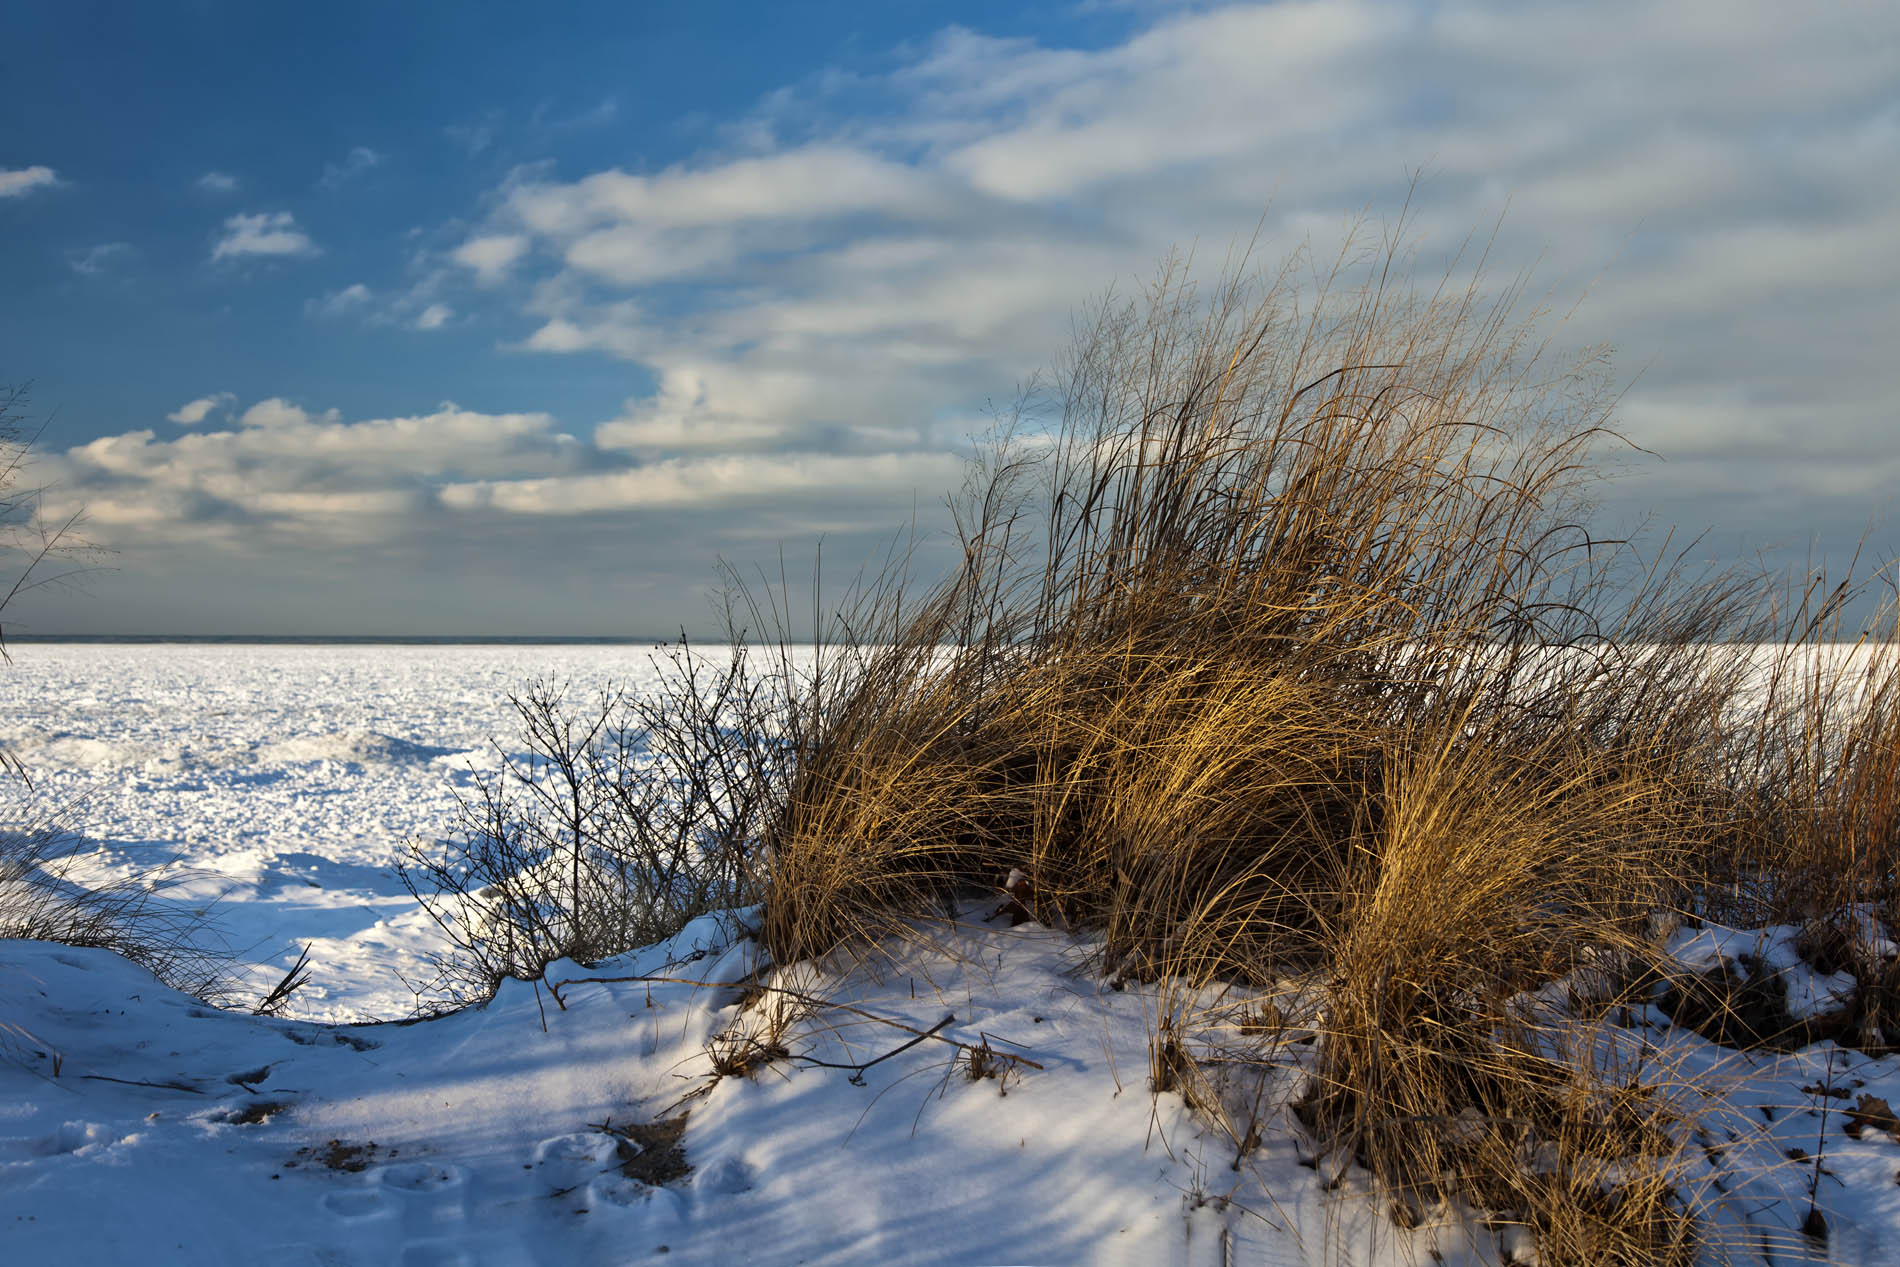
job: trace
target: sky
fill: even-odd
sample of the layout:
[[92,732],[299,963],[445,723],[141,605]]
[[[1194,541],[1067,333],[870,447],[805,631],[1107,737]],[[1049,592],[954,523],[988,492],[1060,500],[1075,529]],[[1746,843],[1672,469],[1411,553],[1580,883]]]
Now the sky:
[[1410,242],[1425,276],[1499,223],[1489,268],[1568,312],[1562,343],[1614,345],[1622,432],[1643,449],[1604,498],[1606,516],[1672,525],[1707,558],[1797,565],[1899,554],[1900,5],[1873,3],[1114,3],[457,3],[280,5],[22,0],[10,7],[0,145],[0,384],[30,384],[36,457],[23,482],[45,523],[84,507],[99,569],[16,597],[0,619],[6,633],[626,636],[708,631],[722,558],[749,575],[810,574],[818,541],[832,590],[899,530],[934,540],[971,439],[1070,343],[1075,315],[1110,289],[1135,294],[1173,248],[1210,269],[1257,232],[1260,259],[1335,247],[1356,215],[1389,226],[1410,197]]

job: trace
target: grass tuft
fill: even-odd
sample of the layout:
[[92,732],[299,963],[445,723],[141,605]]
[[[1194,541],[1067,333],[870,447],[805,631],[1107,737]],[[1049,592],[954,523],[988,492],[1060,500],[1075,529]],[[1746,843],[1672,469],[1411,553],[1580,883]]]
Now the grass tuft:
[[[1900,1039],[1900,628],[1893,615],[1835,664],[1853,586],[1817,582],[1786,603],[1766,577],[1689,569],[1685,552],[1605,536],[1590,511],[1617,436],[1605,353],[1557,359],[1541,312],[1523,313],[1520,284],[1487,301],[1481,283],[1416,285],[1397,238],[1317,268],[1302,255],[1272,273],[1233,272],[1203,296],[1173,260],[1137,299],[1100,304],[1057,374],[982,447],[954,509],[960,561],[938,585],[912,586],[909,555],[849,598],[808,673],[768,659],[758,678],[735,666],[739,725],[710,726],[674,691],[673,708],[689,818],[743,786],[743,811],[718,817],[711,852],[652,856],[742,860],[775,964],[867,955],[920,932],[919,916],[986,894],[1001,916],[1096,934],[1106,978],[1159,982],[1148,1078],[1229,1132],[1240,1164],[1283,1110],[1309,1135],[1313,1154],[1362,1170],[1403,1224],[1430,1207],[1471,1208],[1548,1264],[1690,1263],[1707,1242],[1687,1161],[1703,1095],[1628,1020],[1656,1000],[1719,1042],[1752,1046],[1848,1035],[1872,1051]],[[1701,914],[1798,925],[1808,959],[1858,983],[1847,1015],[1796,1026],[1762,970],[1686,979],[1668,957],[1666,933]],[[508,926],[526,932],[540,962],[579,926],[534,913],[584,908],[584,858],[609,834],[548,804],[548,866],[501,869],[545,877]],[[743,1073],[784,1048],[737,1029],[714,1058]],[[782,608],[740,588],[732,627],[787,628]],[[1288,1066],[1301,1074],[1277,1102],[1228,1094],[1249,1063],[1265,1088]],[[1243,1043],[1216,1078],[1196,1055],[1235,1019]],[[482,829],[503,840],[515,821],[492,804]],[[602,821],[645,823],[643,803],[625,802]]]
[[[862,953],[955,896],[990,891],[1015,918],[1099,932],[1104,974],[1167,983],[1150,1053],[1150,1084],[1225,1122],[1243,1155],[1261,1125],[1258,1105],[1235,1118],[1192,1057],[1208,988],[1294,989],[1311,1004],[1309,1077],[1291,1107],[1320,1152],[1352,1160],[1399,1204],[1461,1201],[1530,1232],[1545,1263],[1688,1263],[1704,1243],[1683,1166],[1691,1097],[1639,1042],[1603,1034],[1665,975],[1657,921],[1745,896],[1839,934],[1841,912],[1892,909],[1900,687],[1885,649],[1850,693],[1815,685],[1822,630],[1806,606],[1783,618],[1760,577],[1693,573],[1667,553],[1603,537],[1589,517],[1615,404],[1600,353],[1559,365],[1513,289],[1487,305],[1477,286],[1416,288],[1392,247],[1342,259],[1303,297],[1299,258],[1274,275],[1232,276],[1203,299],[1173,263],[1137,302],[1102,305],[1046,398],[1047,426],[1025,414],[980,456],[957,510],[962,565],[919,596],[881,585],[843,621],[852,638],[800,733],[785,798],[767,819],[766,936],[776,962]],[[1865,1006],[1893,1016],[1869,935],[1853,934],[1846,960],[1866,966]],[[1762,705],[1752,641],[1792,637]],[[1262,1065],[1285,1050],[1261,1039]]]

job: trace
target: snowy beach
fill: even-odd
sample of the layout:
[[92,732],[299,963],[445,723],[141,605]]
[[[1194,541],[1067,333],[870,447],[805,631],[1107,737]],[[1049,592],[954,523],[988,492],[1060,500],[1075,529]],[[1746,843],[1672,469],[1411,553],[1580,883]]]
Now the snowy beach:
[[402,979],[426,980],[425,956],[440,947],[440,934],[406,894],[392,871],[404,841],[442,838],[455,816],[455,793],[500,760],[490,740],[507,747],[519,738],[507,697],[538,677],[569,683],[570,699],[587,700],[611,684],[636,690],[654,671],[648,644],[564,644],[16,643],[0,678],[0,742],[26,766],[34,784],[0,783],[9,819],[47,815],[74,834],[102,879],[155,871],[176,881],[166,891],[207,911],[208,933],[261,993],[310,945],[311,983],[294,996],[289,1015],[324,1021],[388,1020],[410,1015],[418,1001]]
[[[878,974],[799,966],[772,975],[773,989],[824,1000],[767,1034],[774,1011],[734,1007],[759,957],[748,911],[699,920],[670,943],[589,968],[561,961],[539,985],[508,981],[493,1003],[415,1025],[343,1024],[408,1016],[439,937],[391,872],[401,840],[439,837],[467,783],[514,740],[505,695],[536,676],[565,680],[578,695],[653,680],[648,648],[632,646],[24,645],[1,680],[10,746],[107,876],[162,865],[207,910],[252,990],[261,993],[308,944],[313,976],[279,1020],[208,1008],[105,951],[0,942],[0,1219],[11,1261],[446,1265],[669,1262],[1351,1264],[1536,1262],[1522,1238],[1443,1209],[1403,1229],[1355,1198],[1366,1181],[1344,1158],[1314,1158],[1285,1120],[1237,1165],[1235,1143],[1191,1113],[1180,1094],[1148,1092],[1150,1024],[1170,1002],[1158,987],[1107,981],[1086,966],[1095,939],[996,920],[996,903],[976,903]],[[1709,1224],[1739,1261],[1873,1264],[1900,1238],[1900,1131],[1871,1106],[1900,1100],[1900,1063],[1818,1044],[1798,1052],[1737,1054],[1673,1027],[1652,1007],[1614,1038],[1726,1097],[1706,1123],[1708,1167],[1684,1183],[1709,1201]],[[1691,970],[1749,953],[1781,966],[1796,1010],[1824,1009],[1837,982],[1808,971],[1788,948],[1795,930],[1677,932],[1672,951]],[[1824,1249],[1799,1236],[1817,1141],[1826,1149],[1817,1196],[1834,1232]],[[1240,1021],[1207,1029],[1195,1054],[1218,1071],[1221,1042],[1247,1043]],[[781,1054],[752,1071],[731,1067],[754,1039],[782,1045]],[[1283,1068],[1303,1067],[1296,1024]]]

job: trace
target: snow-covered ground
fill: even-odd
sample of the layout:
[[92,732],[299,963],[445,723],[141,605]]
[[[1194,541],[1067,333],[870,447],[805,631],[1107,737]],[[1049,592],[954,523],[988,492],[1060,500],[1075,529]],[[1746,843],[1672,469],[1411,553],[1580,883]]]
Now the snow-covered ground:
[[572,700],[585,703],[610,683],[636,689],[655,680],[651,648],[629,645],[14,644],[0,674],[0,742],[28,767],[35,787],[0,779],[0,818],[16,806],[51,815],[78,835],[102,879],[163,868],[173,881],[166,892],[207,909],[213,932],[253,990],[262,993],[310,946],[312,973],[287,1012],[305,1020],[350,1021],[407,1017],[418,1001],[406,982],[428,982],[427,955],[443,947],[439,932],[403,890],[392,869],[403,841],[442,838],[455,818],[455,791],[498,763],[491,739],[514,751],[520,736],[506,697],[538,677],[568,682]]
[[[210,1009],[104,951],[0,941],[0,1263],[389,1264],[848,1263],[1299,1264],[1504,1263],[1523,1237],[1440,1210],[1405,1232],[1357,1200],[1358,1173],[1305,1151],[1298,1133],[1270,1108],[1263,1142],[1236,1166],[1235,1143],[1147,1085],[1149,1032],[1162,998],[1150,987],[1113,988],[1087,969],[1088,939],[985,918],[996,906],[973,904],[874,972],[798,965],[765,977],[766,995],[734,986],[758,967],[746,911],[698,921],[670,943],[594,966],[552,965],[543,984],[509,982],[491,1004],[421,1023],[396,1023],[435,938],[388,871],[400,840],[440,835],[489,736],[514,741],[503,696],[536,675],[570,679],[579,692],[650,673],[640,647],[23,646],[0,676],[1,735],[110,870],[172,862],[257,972],[274,978],[307,941],[317,973],[288,1020]],[[1900,1104],[1900,1064],[1818,1044],[1796,1054],[1740,1054],[1681,1031],[1651,1007],[1605,1037],[1724,1092],[1687,1179],[1742,1262],[1892,1264],[1900,1237],[1900,1130],[1848,1114],[1871,1097]],[[1670,945],[1688,969],[1746,953],[1789,973],[1797,1010],[1823,1010],[1842,982],[1807,971],[1790,953],[1791,929],[1753,931],[1682,929]],[[1819,1140],[1826,1144],[1817,1197],[1833,1232],[1824,1251],[1798,1236]],[[1293,1041],[1282,1056],[1290,1080],[1311,1051]],[[798,1006],[782,1030],[769,1029],[775,1002]]]

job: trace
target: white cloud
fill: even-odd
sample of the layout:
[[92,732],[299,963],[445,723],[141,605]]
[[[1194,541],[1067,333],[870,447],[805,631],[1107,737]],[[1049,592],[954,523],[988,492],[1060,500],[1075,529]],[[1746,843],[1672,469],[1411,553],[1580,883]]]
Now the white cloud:
[[127,242],[109,242],[68,253],[68,263],[74,271],[87,276],[96,276],[104,273],[110,269],[114,261],[130,254],[133,248]]
[[378,292],[359,282],[305,301],[305,313],[311,316],[328,319],[354,317],[371,327],[398,326],[426,331],[442,328],[455,317],[453,305],[432,298],[441,290],[441,278],[434,272],[404,290],[393,292]]
[[[1131,38],[1088,50],[949,29],[886,75],[852,80],[852,115],[833,115],[824,75],[768,96],[731,147],[657,172],[516,173],[464,247],[504,241],[510,275],[530,280],[525,351],[616,356],[643,365],[658,387],[596,430],[595,444],[661,462],[707,453],[835,451],[875,433],[929,437],[942,416],[1000,398],[1063,346],[1075,308],[1110,284],[1136,288],[1171,247],[1193,250],[1202,276],[1259,229],[1258,263],[1310,242],[1317,257],[1338,246],[1350,213],[1395,214],[1420,168],[1407,217],[1424,280],[1510,207],[1487,264],[1500,280],[1541,260],[1539,280],[1570,296],[1595,277],[1591,296],[1559,341],[1615,340],[1626,368],[1648,367],[1631,401],[1734,390],[1724,424],[1798,453],[1772,401],[1856,400],[1847,434],[1871,435],[1900,386],[1881,356],[1850,351],[1900,343],[1900,254],[1890,249],[1900,212],[1900,117],[1891,94],[1900,8],[1869,3],[1802,13],[1760,0],[1734,5],[1504,6],[1461,0],[1428,9],[1370,0],[1149,8]],[[1703,425],[1661,409],[1634,409],[1632,438],[1667,455],[1676,434],[1693,445]],[[1765,457],[1703,456],[1745,486]]]
[[[1351,213],[1395,214],[1422,166],[1408,212],[1420,277],[1432,283],[1476,228],[1499,280],[1543,260],[1531,293],[1593,294],[1555,335],[1562,346],[1615,340],[1622,368],[1644,374],[1625,398],[1624,431],[1674,460],[1636,488],[1694,530],[1720,515],[1764,538],[1805,542],[1810,524],[1864,523],[1870,500],[1900,482],[1900,459],[1883,458],[1899,383],[1885,349],[1899,345],[1900,118],[1891,92],[1900,7],[1861,1],[1801,9],[1761,0],[1663,5],[1614,0],[1595,6],[1287,0],[1278,4],[1133,5],[1135,34],[1100,47],[1068,48],[951,29],[837,93],[823,74],[769,95],[750,118],[714,130],[719,148],[659,171],[516,169],[473,222],[444,227],[438,241],[460,243],[375,292],[360,282],[312,304],[392,327],[441,325],[478,285],[518,303],[518,350],[634,362],[655,384],[580,440],[561,439],[546,415],[437,414],[351,423],[279,400],[256,402],[231,429],[160,443],[139,432],[73,455],[62,477],[109,517],[172,516],[202,537],[240,524],[320,538],[374,521],[391,541],[453,542],[488,524],[551,575],[558,526],[584,514],[626,514],[653,543],[713,532],[801,538],[825,522],[894,523],[951,483],[960,431],[1064,348],[1077,310],[1110,284],[1135,293],[1173,246],[1206,278],[1258,228],[1260,264],[1308,242],[1323,268]],[[289,253],[315,247],[281,212],[226,225]],[[493,147],[493,119],[451,135],[473,153]]]
[[492,285],[504,279],[529,248],[528,237],[518,234],[489,234],[468,240],[451,252],[451,258],[458,264],[474,272],[479,282],[486,285]]
[[319,250],[289,212],[234,215],[225,221],[225,232],[212,250],[212,261],[255,256],[268,257],[312,255]]
[[[161,441],[148,429],[98,439],[48,459],[61,492],[49,511],[84,504],[108,544],[121,532],[165,524],[170,542],[348,544],[400,533],[455,530],[438,519],[444,512],[484,520],[617,513],[696,512],[805,505],[832,517],[871,507],[878,530],[917,489],[935,489],[955,477],[955,462],[943,452],[920,451],[824,454],[704,453],[637,462],[563,434],[546,413],[486,414],[445,402],[430,414],[353,421],[275,397],[254,402],[222,430],[199,430]],[[227,392],[189,402],[170,416],[175,423],[197,425],[232,403]]]
[[829,502],[859,499],[867,492],[948,486],[961,469],[950,455],[910,453],[859,457],[806,454],[789,457],[730,455],[675,459],[612,472],[562,477],[452,484],[441,489],[442,504],[458,510],[492,509],[520,515],[563,516],[619,512],[783,505],[808,498]]
[[235,399],[231,392],[217,392],[188,402],[166,416],[168,420],[181,425],[192,426],[203,422],[212,411],[227,408]]
[[20,169],[0,169],[0,198],[22,197],[36,189],[52,187],[62,183],[53,169],[45,166],[32,166]]
[[584,128],[601,126],[612,122],[618,117],[619,103],[616,97],[609,96],[601,100],[591,107],[575,115],[553,122],[550,126],[558,128]]
[[358,282],[310,301],[306,306],[307,311],[317,316],[336,317],[364,309],[373,299],[372,292],[368,286]]
[[637,223],[665,227],[698,227],[715,223],[798,221],[876,210],[926,213],[935,203],[928,178],[909,166],[838,145],[815,145],[762,157],[744,157],[705,168],[677,168],[649,177],[608,170],[569,185],[527,185],[513,192],[512,205],[530,227],[545,233],[575,235],[592,229]]
[[224,172],[213,170],[205,173],[199,177],[195,183],[200,190],[214,194],[230,194],[238,189],[239,183],[236,177]]
[[323,188],[334,191],[385,162],[385,156],[366,146],[358,146],[351,149],[345,159],[338,163],[327,163],[318,183]]
[[[387,516],[421,511],[438,499],[433,487],[491,478],[537,478],[573,470],[584,454],[578,443],[556,431],[548,414],[483,414],[444,404],[431,414],[346,422],[336,410],[313,411],[279,397],[253,403],[225,430],[195,431],[161,442],[149,429],[104,437],[49,460],[62,498],[88,508],[91,520],[101,528],[155,524],[174,519],[185,536],[218,535],[235,523],[249,523],[262,532],[361,539],[389,531]],[[222,393],[188,403],[170,417],[187,425],[200,423],[232,400]]]
[[340,415],[333,410],[314,416],[302,408],[281,398],[274,397],[256,402],[237,419],[242,427],[264,429],[308,430],[312,428],[332,428],[340,424]]

